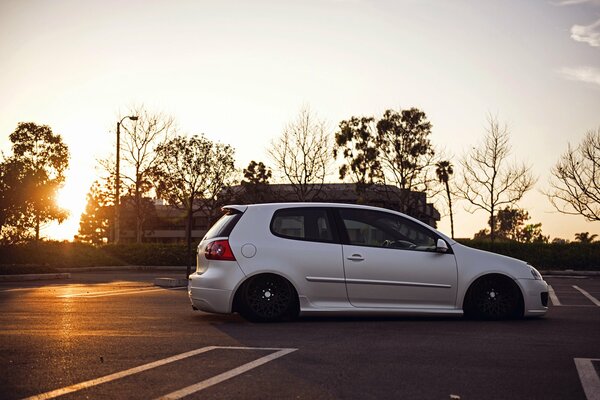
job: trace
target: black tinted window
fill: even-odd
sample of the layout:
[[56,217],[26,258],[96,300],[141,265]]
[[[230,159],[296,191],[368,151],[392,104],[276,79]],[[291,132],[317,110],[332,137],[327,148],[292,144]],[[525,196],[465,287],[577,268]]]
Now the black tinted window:
[[241,218],[242,214],[241,212],[232,211],[228,211],[228,213],[222,216],[209,230],[205,235],[203,239],[211,239],[217,237],[228,237],[233,229],[238,220]]
[[436,249],[437,237],[433,232],[423,227],[418,224],[394,214],[387,213],[369,210],[351,209],[340,209],[340,215],[343,221],[349,240],[349,244],[378,247],[387,247],[400,249],[432,251]]
[[335,241],[335,236],[326,209],[318,208],[291,208],[276,211],[271,222],[271,230],[275,235],[286,238],[324,242],[331,242]]

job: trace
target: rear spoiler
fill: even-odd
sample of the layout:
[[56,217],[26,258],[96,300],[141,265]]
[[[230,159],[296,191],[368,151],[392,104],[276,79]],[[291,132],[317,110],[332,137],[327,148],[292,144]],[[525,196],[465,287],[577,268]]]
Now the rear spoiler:
[[240,214],[245,212],[248,207],[247,205],[226,205],[228,206],[223,206],[221,209],[224,213],[229,214]]

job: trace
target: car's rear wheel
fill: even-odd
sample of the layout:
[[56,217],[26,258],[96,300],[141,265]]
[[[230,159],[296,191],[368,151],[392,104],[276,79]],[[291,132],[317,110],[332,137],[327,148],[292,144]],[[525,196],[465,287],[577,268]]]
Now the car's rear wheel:
[[258,322],[268,322],[279,321],[288,318],[294,318],[297,314],[297,303],[298,299],[295,290],[289,281],[280,276],[272,274],[263,274],[251,278],[242,285],[239,300],[239,313],[245,318],[251,321]]
[[511,318],[520,318],[523,314],[522,296],[518,287],[511,279],[499,275],[483,276],[472,285],[467,294],[464,308],[465,316],[478,319],[495,320],[499,320]]

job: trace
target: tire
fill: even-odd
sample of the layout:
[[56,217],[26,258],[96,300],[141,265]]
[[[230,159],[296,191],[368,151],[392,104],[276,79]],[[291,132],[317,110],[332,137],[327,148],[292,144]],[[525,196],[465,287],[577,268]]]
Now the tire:
[[516,284],[509,278],[502,276],[485,276],[476,281],[471,287],[468,292],[465,301],[464,312],[466,317],[488,320],[502,320],[512,318],[519,318],[523,316],[523,302],[520,290]]
[[244,283],[241,289],[239,300],[239,312],[245,318],[253,322],[273,322],[295,317],[298,313],[298,298],[295,290],[290,282],[280,276],[272,274],[263,274],[252,278]]

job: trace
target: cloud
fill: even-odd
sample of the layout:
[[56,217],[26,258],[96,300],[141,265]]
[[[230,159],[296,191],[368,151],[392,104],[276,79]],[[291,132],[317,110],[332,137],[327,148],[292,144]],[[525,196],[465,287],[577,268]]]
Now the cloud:
[[562,68],[559,72],[567,79],[571,80],[578,81],[600,85],[600,69],[598,68],[587,66],[577,67],[572,68],[566,67]]
[[581,25],[574,25],[571,29],[571,38],[579,42],[583,42],[588,44],[594,47],[600,47],[600,19],[590,25],[585,26]]

